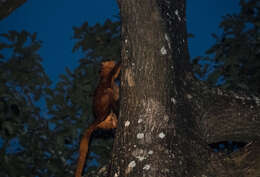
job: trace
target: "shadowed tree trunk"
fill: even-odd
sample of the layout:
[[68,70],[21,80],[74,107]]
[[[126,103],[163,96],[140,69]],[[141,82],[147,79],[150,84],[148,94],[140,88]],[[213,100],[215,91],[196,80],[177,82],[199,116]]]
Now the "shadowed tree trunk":
[[[119,124],[117,130],[113,151],[110,174],[111,177],[137,177],[144,176],[149,177],[236,177],[245,176],[256,177],[260,175],[260,154],[259,150],[260,128],[260,98],[243,93],[236,93],[215,88],[211,88],[194,78],[191,70],[187,45],[186,17],[185,12],[185,0],[118,0],[122,23],[122,57],[121,94]],[[228,140],[235,141],[252,142],[241,151],[234,153],[227,157],[223,154],[213,152],[207,144]]]

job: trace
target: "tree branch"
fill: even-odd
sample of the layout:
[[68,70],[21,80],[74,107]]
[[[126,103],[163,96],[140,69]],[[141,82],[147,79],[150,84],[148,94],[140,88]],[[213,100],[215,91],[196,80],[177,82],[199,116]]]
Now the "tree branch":
[[248,96],[245,94],[240,94],[230,91],[225,91],[219,88],[208,89],[208,87],[203,95],[203,100],[207,100],[203,107],[202,113],[200,116],[198,124],[207,143],[211,143],[216,142],[229,140],[247,142],[256,140],[260,140],[260,99],[255,96]]
[[260,143],[255,142],[247,145],[243,150],[233,153],[232,154],[230,158],[226,158],[225,161],[228,163],[228,169],[230,165],[231,166],[233,167],[233,171],[232,173],[236,176],[241,176],[241,174],[245,174],[243,175],[250,177],[255,177],[260,175]]
[[1,1],[0,2],[0,20],[2,20],[15,10],[15,9],[19,7],[27,1],[28,0],[3,0]]

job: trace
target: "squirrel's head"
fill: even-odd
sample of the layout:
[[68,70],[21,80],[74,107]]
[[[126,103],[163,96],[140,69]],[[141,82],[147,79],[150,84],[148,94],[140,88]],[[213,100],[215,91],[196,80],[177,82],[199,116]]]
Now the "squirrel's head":
[[101,63],[100,75],[101,77],[105,77],[108,76],[113,69],[115,67],[116,63],[115,61],[105,61]]

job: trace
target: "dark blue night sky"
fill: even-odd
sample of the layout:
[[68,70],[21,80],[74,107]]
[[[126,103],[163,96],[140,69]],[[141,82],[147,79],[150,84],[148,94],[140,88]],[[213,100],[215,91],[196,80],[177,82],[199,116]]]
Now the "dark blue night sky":
[[[97,0],[93,1],[83,0],[76,0],[72,1],[66,0],[28,0],[28,2],[23,5],[2,21],[0,21],[0,33],[6,32],[9,30],[20,30],[24,29],[30,32],[38,32],[38,39],[43,40],[43,45],[40,51],[40,54],[43,59],[43,64],[47,73],[55,83],[57,81],[58,75],[64,73],[66,66],[72,69],[76,67],[79,54],[72,54],[73,41],[72,38],[73,33],[72,26],[79,26],[87,21],[92,25],[98,22],[103,23],[106,19],[118,14],[118,10],[116,0]],[[201,55],[214,43],[214,39],[211,37],[211,33],[219,32],[218,25],[220,22],[222,16],[228,13],[239,12],[238,0],[187,0],[187,12],[188,32],[194,34],[195,38],[189,40],[189,45],[190,53],[192,58],[196,56]]]

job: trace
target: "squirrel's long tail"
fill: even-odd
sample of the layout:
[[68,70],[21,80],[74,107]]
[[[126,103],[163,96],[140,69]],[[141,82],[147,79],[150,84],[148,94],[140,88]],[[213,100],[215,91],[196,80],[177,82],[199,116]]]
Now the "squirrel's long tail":
[[84,133],[80,143],[79,155],[77,164],[77,168],[75,173],[75,177],[81,177],[84,167],[86,159],[86,157],[88,153],[89,142],[91,137],[92,132],[96,129],[97,125],[96,124],[92,124]]

